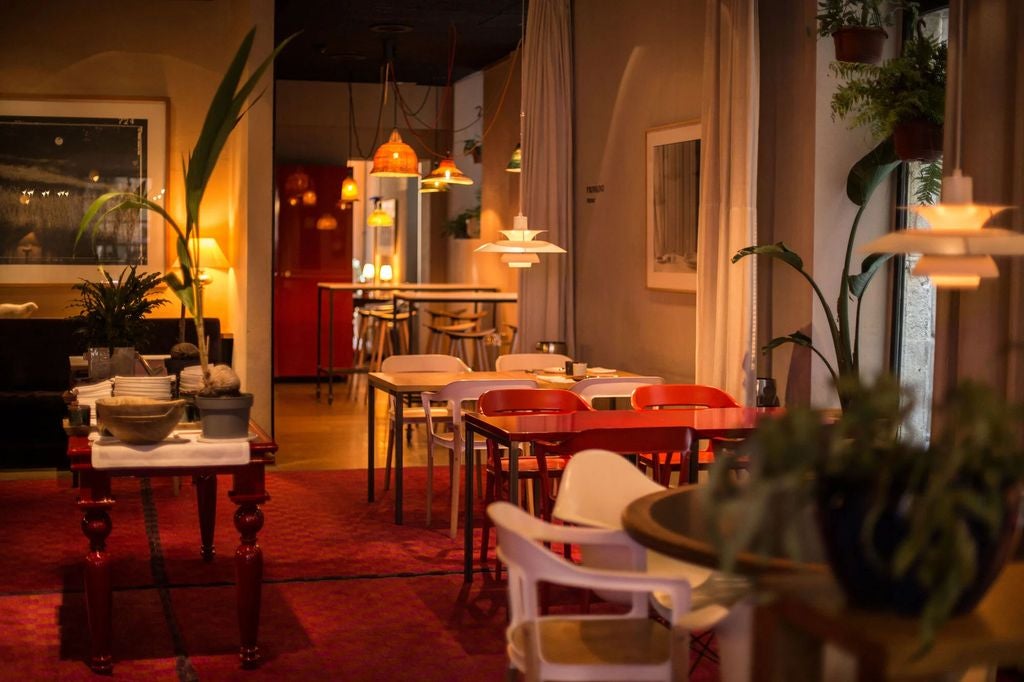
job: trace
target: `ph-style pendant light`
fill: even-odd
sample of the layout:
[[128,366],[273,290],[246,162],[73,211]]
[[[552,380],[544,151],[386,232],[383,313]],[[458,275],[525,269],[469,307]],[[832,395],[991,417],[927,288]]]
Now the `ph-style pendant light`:
[[911,274],[928,277],[937,288],[973,289],[978,287],[982,278],[998,277],[998,269],[992,255],[1024,255],[1024,234],[1000,228],[982,228],[990,218],[1011,206],[973,203],[973,180],[961,172],[962,105],[964,38],[964,0],[960,0],[958,13],[957,72],[955,162],[953,174],[942,178],[942,203],[907,207],[929,223],[932,229],[909,229],[890,233],[865,245],[861,250],[868,253],[920,253],[920,257]]

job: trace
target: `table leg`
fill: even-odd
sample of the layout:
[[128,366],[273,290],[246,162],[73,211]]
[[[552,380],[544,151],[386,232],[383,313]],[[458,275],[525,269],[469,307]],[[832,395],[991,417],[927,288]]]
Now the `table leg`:
[[234,517],[234,524],[240,535],[240,542],[235,554],[237,609],[240,639],[239,658],[244,669],[258,666],[262,660],[258,639],[263,571],[263,555],[256,536],[264,523],[264,518],[260,505],[269,500],[264,483],[264,472],[262,466],[249,466],[234,475],[234,489],[228,494],[237,507]]
[[321,379],[322,357],[322,297],[323,289],[318,286],[317,291],[317,315],[316,338],[316,386],[315,396],[318,401],[321,396]]
[[201,474],[193,476],[193,483],[196,490],[201,540],[201,556],[205,562],[212,562],[215,556],[214,537],[216,510],[217,478],[215,474]]
[[519,491],[518,484],[518,460],[520,448],[518,443],[510,441],[508,448],[509,452],[509,502],[515,505],[518,504],[518,495]]
[[367,424],[368,442],[367,452],[368,462],[368,502],[373,502],[375,495],[375,399],[376,389],[370,382],[368,377],[367,384],[367,398],[368,420]]
[[695,437],[691,434],[688,446],[689,455],[688,456],[688,483],[693,484],[698,483],[699,469],[699,461],[700,439]]
[[403,433],[404,423],[404,400],[402,394],[396,394],[394,402],[395,408],[394,433],[394,464],[395,486],[395,523],[401,525],[403,521],[403,494],[404,490],[403,481],[404,445]]
[[473,570],[472,566],[473,558],[473,484],[474,474],[473,470],[475,457],[474,448],[476,433],[470,424],[463,422],[465,431],[464,456],[465,480],[464,525],[464,583],[471,583],[473,579]]
[[328,301],[329,310],[328,315],[329,320],[328,339],[328,405],[333,404],[334,359],[334,290],[329,290]]
[[89,542],[89,551],[85,558],[85,584],[86,606],[91,642],[88,665],[95,673],[112,674],[112,652],[111,648],[112,614],[111,559],[106,547],[106,540],[113,528],[109,512],[114,503],[110,490],[109,477],[92,472],[83,472],[78,506],[83,512],[81,527]]

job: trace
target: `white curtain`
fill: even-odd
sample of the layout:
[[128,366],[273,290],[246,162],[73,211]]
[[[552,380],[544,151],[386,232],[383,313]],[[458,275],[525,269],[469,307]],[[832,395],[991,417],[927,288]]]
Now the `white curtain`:
[[756,241],[756,177],[758,122],[758,66],[757,0],[707,0],[703,78],[700,224],[699,228],[696,357],[696,382],[718,386],[748,405],[753,403],[756,350],[754,307],[756,274],[755,258],[746,258],[732,265],[731,255]]
[[570,251],[566,255],[542,254],[540,263],[521,273],[519,290],[520,348],[530,352],[540,340],[566,341],[571,353],[574,345],[574,322],[572,252],[572,107],[571,14],[568,0],[530,0],[527,21],[522,70],[522,94],[525,123],[521,185],[523,208],[531,229],[547,229],[539,238],[552,242]]

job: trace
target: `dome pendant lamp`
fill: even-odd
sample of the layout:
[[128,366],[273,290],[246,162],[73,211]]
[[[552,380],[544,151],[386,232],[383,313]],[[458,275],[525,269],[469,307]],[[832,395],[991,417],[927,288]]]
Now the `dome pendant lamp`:
[[374,154],[371,176],[382,177],[402,178],[411,177],[419,178],[418,163],[418,158],[414,150],[402,140],[397,128],[394,128],[388,141],[381,145]]
[[423,182],[434,181],[444,182],[447,185],[473,185],[474,181],[463,173],[456,165],[450,153],[423,179]]

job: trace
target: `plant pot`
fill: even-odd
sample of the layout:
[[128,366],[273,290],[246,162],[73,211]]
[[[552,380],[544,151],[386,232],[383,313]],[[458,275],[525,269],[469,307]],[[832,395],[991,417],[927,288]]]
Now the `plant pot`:
[[[895,577],[888,568],[895,551],[906,535],[907,525],[904,514],[899,511],[902,488],[894,486],[890,501],[878,518],[872,538],[877,557],[869,556],[861,536],[863,526],[872,504],[871,493],[866,486],[824,477],[819,479],[818,518],[827,557],[835,578],[853,606],[866,609],[889,610],[913,616],[922,612],[929,594],[915,579],[912,568],[904,577]],[[976,575],[973,582],[965,586],[954,610],[954,615],[966,613],[974,608],[998,576],[1017,543],[1019,532],[1018,514],[1021,500],[1020,485],[1007,491],[1002,526],[994,537],[988,536],[981,524],[974,522],[967,523],[976,545]]]
[[248,437],[248,427],[251,409],[253,402],[253,393],[243,393],[236,396],[195,396],[195,404],[199,411],[202,428],[202,437],[210,439],[231,439]]
[[905,161],[915,160],[927,162],[931,162],[940,158],[943,152],[943,126],[923,119],[917,119],[898,123],[893,130],[893,141],[895,152],[898,158]]
[[882,28],[856,27],[843,27],[832,34],[837,61],[871,64],[878,64],[881,60],[884,45],[888,35]]

